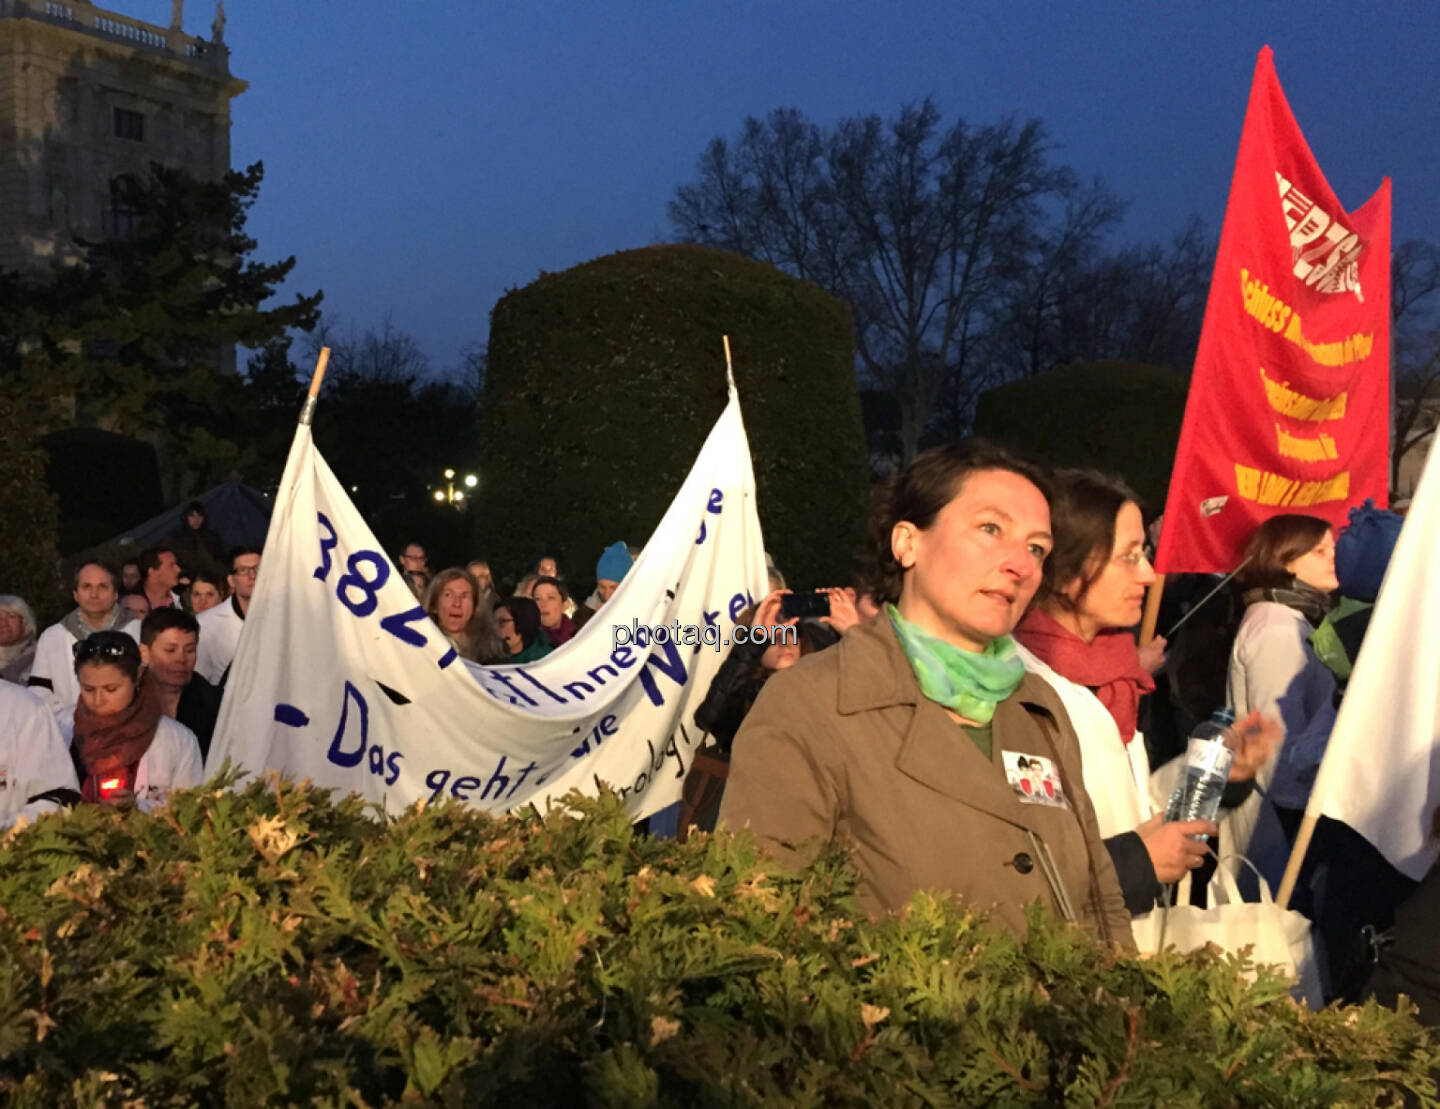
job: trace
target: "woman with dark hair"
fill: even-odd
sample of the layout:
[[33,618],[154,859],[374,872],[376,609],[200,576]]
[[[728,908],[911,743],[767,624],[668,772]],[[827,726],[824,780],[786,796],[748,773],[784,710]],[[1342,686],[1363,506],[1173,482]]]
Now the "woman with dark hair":
[[[1145,553],[1145,529],[1136,496],[1123,483],[1094,471],[1062,470],[1052,476],[1050,501],[1055,547],[1046,563],[1035,602],[1015,631],[1027,669],[1045,679],[1061,698],[1078,735],[1083,759],[1083,779],[1131,912],[1139,917],[1153,909],[1162,883],[1173,883],[1204,862],[1207,846],[1193,836],[1216,836],[1218,829],[1210,821],[1164,822],[1162,812],[1169,789],[1151,787],[1151,770],[1139,724],[1140,698],[1154,689],[1154,681],[1141,659],[1132,630],[1140,621],[1146,590],[1156,577]],[[1271,753],[1277,728],[1262,728],[1259,712],[1252,712],[1235,730],[1243,738],[1230,772],[1231,782],[1248,781]]]
[[[1063,919],[1084,925],[1110,941],[1134,948],[1124,899],[1083,784],[1078,740],[1058,696],[1044,681],[1026,672],[1010,635],[1036,591],[1053,540],[1044,480],[1034,468],[996,447],[966,442],[922,452],[876,490],[870,521],[871,580],[885,615],[848,631],[836,647],[802,659],[768,681],[735,739],[721,819],[735,829],[746,825],[783,859],[804,864],[824,842],[839,839],[849,847],[860,875],[858,900],[870,914],[900,911],[920,889],[949,892],[1019,935],[1026,931],[1025,906],[1037,899]],[[1060,787],[1017,796],[1008,779],[1022,758],[1032,779],[1055,781]]]
[[569,596],[564,585],[556,577],[540,577],[534,584],[531,596],[539,610],[541,627],[552,648],[558,648],[570,640],[577,633],[572,617],[565,612]]
[[227,598],[228,594],[224,576],[210,571],[203,571],[192,576],[191,583],[187,594],[190,611],[197,615],[214,607]]
[[192,788],[202,781],[202,761],[197,739],[189,729],[164,714],[158,687],[143,674],[139,645],[125,632],[99,631],[74,646],[74,665],[81,692],[71,720],[61,720],[62,730],[68,722],[73,733],[70,750],[80,784],[81,800],[119,806],[134,804],[144,811],[164,804],[171,789]]
[[1251,859],[1272,886],[1278,884],[1335,721],[1337,684],[1334,674],[1316,655],[1309,637],[1329,612],[1338,582],[1335,570],[1335,537],[1327,520],[1287,513],[1264,521],[1251,539],[1239,578],[1245,589],[1242,598],[1247,607],[1231,653],[1227,694],[1238,715],[1257,709],[1279,718],[1284,733],[1276,759],[1256,776],[1270,804],[1251,797],[1228,821],[1236,847]]
[[143,591],[123,593],[119,598],[120,607],[137,623],[142,622],[152,609],[151,603]]
[[480,603],[480,587],[468,571],[456,567],[442,570],[432,578],[426,589],[423,605],[427,613],[465,659],[488,664],[510,661],[495,624],[492,612]]
[[548,655],[552,648],[545,634],[541,629],[539,609],[534,601],[525,597],[513,596],[495,601],[493,613],[498,631],[508,655],[507,662],[520,663],[535,661]]

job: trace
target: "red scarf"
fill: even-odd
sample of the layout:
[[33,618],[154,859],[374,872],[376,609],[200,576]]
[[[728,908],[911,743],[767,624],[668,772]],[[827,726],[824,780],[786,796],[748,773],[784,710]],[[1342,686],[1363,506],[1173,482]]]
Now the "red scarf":
[[136,693],[128,707],[116,713],[101,715],[91,712],[81,699],[75,708],[74,731],[71,754],[82,784],[81,795],[85,802],[100,802],[99,783],[106,778],[123,776],[133,783],[135,769],[152,744],[162,712],[161,699],[155,683],[146,676],[140,680]]
[[1090,644],[1064,627],[1050,615],[1037,608],[1031,608],[1015,630],[1015,637],[1029,650],[1064,678],[1091,689],[1114,718],[1123,741],[1130,744],[1137,731],[1140,696],[1156,689],[1154,679],[1140,664],[1137,647],[1130,633],[1123,630],[1102,631]]
[[571,616],[562,614],[562,618],[558,626],[552,628],[541,625],[541,629],[545,634],[552,648],[558,647],[569,641],[576,633],[576,628]]

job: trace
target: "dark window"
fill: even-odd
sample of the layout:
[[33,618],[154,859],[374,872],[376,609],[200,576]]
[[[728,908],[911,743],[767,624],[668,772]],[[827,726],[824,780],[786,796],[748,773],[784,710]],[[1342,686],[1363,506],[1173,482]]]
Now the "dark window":
[[114,108],[114,130],[115,136],[124,139],[143,142],[145,118],[144,114],[126,109],[120,108]]
[[128,201],[120,179],[112,179],[109,186],[109,210],[111,235],[116,238],[127,238],[136,230],[138,223],[138,212]]

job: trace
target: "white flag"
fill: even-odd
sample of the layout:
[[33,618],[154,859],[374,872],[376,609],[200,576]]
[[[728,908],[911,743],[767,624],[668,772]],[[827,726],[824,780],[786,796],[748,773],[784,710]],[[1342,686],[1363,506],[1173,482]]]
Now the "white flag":
[[1310,816],[1325,815],[1350,825],[1375,847],[1398,869],[1417,880],[1425,876],[1438,851],[1429,830],[1440,797],[1440,574],[1435,570],[1436,551],[1440,549],[1440,451],[1432,448],[1388,568],[1307,807]]
[[605,607],[568,643],[537,663],[478,667],[464,662],[425,614],[313,444],[309,426],[298,427],[270,523],[259,579],[230,675],[209,759],[211,773],[227,759],[249,771],[272,769],[366,796],[394,812],[421,798],[455,797],[494,811],[547,802],[577,787],[593,795],[602,781],[622,792],[637,819],[677,801],[699,735],[691,720],[725,654],[737,616],[762,597],[768,580],[755,500],[753,472],[737,396],[732,389],[728,405],[708,437],[691,471],[636,563]]

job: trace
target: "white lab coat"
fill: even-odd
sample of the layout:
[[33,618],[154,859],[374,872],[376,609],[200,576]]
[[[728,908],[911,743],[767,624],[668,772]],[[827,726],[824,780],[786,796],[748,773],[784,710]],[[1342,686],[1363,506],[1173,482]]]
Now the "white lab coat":
[[55,716],[43,698],[10,682],[0,682],[0,827],[9,827],[22,815],[32,819],[46,812],[58,810],[61,806],[51,801],[29,802],[29,798],[57,788],[79,789],[75,770]]
[[200,628],[196,656],[196,671],[214,685],[218,685],[234,658],[245,622],[236,609],[236,602],[233,597],[199,614],[197,618]]

